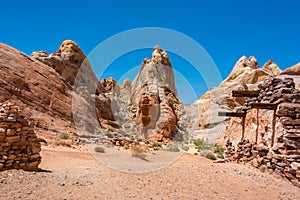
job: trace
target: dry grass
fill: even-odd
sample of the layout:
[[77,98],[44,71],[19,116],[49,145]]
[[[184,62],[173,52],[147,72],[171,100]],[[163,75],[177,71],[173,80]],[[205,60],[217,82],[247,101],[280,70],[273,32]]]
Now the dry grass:
[[143,160],[147,161],[146,157],[147,147],[145,146],[139,145],[135,145],[131,147],[132,156]]

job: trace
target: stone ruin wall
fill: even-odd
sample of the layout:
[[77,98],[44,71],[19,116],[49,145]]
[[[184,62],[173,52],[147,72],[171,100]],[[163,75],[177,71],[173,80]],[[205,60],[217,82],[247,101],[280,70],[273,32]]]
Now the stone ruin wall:
[[[272,78],[266,80],[258,86],[260,92],[258,97],[248,98],[244,108],[245,110],[249,109],[247,114],[245,126],[245,135],[242,141],[230,141],[231,137],[226,143],[227,149],[225,153],[227,158],[233,161],[242,162],[251,162],[252,165],[256,167],[265,167],[270,172],[289,179],[294,185],[300,187],[300,91],[295,88],[295,84],[292,78]],[[259,116],[256,109],[250,109],[253,102],[270,103],[278,104],[274,114],[274,110],[259,109]],[[259,120],[258,135],[256,132],[257,115]],[[273,124],[273,119],[276,122]],[[273,135],[273,129],[275,130]]]
[[14,105],[13,103],[0,103],[0,171],[8,169],[36,170],[41,161],[41,157],[39,152],[41,151],[41,145],[38,140],[33,128],[30,122],[23,117],[19,115],[19,107]]

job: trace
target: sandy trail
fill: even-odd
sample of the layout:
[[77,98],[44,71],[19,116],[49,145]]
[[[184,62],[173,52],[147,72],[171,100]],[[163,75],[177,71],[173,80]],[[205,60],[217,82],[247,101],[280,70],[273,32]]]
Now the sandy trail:
[[[42,154],[42,162],[40,166],[43,172],[26,172],[22,170],[11,170],[0,172],[0,199],[242,199],[300,199],[300,189],[294,186],[286,180],[276,178],[250,166],[247,166],[234,163],[214,163],[210,160],[193,155],[185,154],[173,163],[165,168],[151,172],[145,173],[127,173],[112,169],[107,167],[96,159],[89,153],[65,148],[55,148],[43,147]],[[134,163],[134,158],[129,161]]]

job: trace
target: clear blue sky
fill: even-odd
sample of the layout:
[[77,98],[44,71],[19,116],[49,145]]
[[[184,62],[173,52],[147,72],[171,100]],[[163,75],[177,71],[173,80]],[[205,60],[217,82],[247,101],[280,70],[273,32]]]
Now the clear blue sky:
[[[300,3],[296,0],[255,0],[247,1],[235,0],[179,1],[175,0],[147,1],[136,0],[128,1],[117,1],[113,0],[107,1],[60,1],[56,0],[46,1],[10,1],[1,1],[1,16],[0,41],[16,48],[28,54],[37,50],[43,50],[50,52],[57,50],[61,42],[65,39],[71,39],[77,42],[83,50],[87,54],[102,41],[120,32],[130,29],[142,27],[162,27],[172,29],[183,33],[194,39],[206,49],[218,67],[223,78],[229,74],[235,62],[243,55],[249,56],[254,55],[262,66],[267,60],[272,59],[283,69],[293,65],[300,61],[300,19],[299,15]],[[136,52],[118,60],[112,66],[127,68],[139,65],[144,57],[150,57],[150,50]],[[184,75],[191,83],[196,92],[198,98],[206,89],[201,78],[193,78],[192,70],[186,70]],[[172,62],[175,69],[190,68],[188,63],[175,55],[171,55]],[[114,73],[114,69],[110,73],[105,73],[114,77],[118,80],[123,74]],[[185,97],[183,101],[188,104],[193,101],[195,97]],[[178,89],[181,96],[186,96],[183,89]]]

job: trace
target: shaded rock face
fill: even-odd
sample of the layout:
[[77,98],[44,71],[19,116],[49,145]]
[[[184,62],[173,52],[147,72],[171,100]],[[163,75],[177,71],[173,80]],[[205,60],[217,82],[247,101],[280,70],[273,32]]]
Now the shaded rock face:
[[[111,101],[105,90],[93,72],[91,67],[88,61],[76,43],[68,40],[62,43],[58,52],[51,54],[44,52],[34,52],[30,57],[4,44],[0,43],[0,72],[1,76],[0,83],[0,101],[10,100],[20,107],[24,115],[33,118],[35,126],[47,130],[52,130],[62,132],[75,132],[74,120],[79,119],[82,130],[93,133],[96,131],[97,127],[112,124],[114,120],[111,109]],[[79,76],[77,76],[79,71],[85,71]],[[76,106],[76,110],[73,110],[74,106]],[[76,99],[76,104],[73,103]]]
[[131,104],[137,109],[131,109],[137,112],[136,117],[136,122],[138,134],[141,138],[152,139],[150,140],[169,142],[177,133],[177,127],[176,127],[181,109],[181,104],[178,98],[174,80],[174,73],[169,59],[167,53],[158,46],[156,46],[153,51],[152,55],[152,59],[145,58],[139,73],[131,85]]

